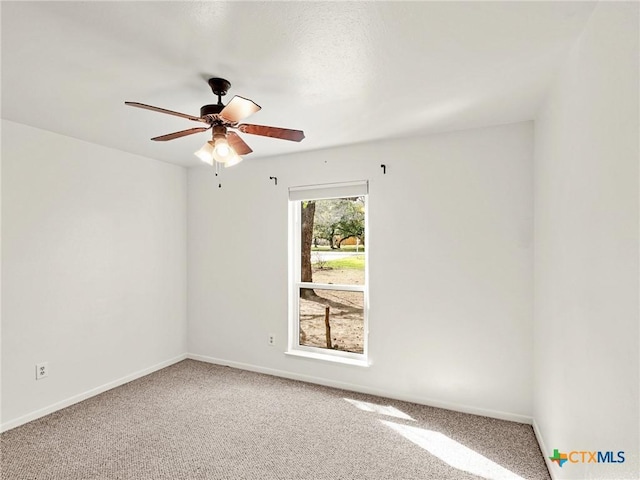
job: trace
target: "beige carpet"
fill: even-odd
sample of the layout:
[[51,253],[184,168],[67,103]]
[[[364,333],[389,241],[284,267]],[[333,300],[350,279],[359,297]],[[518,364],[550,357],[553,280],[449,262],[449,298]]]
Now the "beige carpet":
[[49,479],[135,479],[139,480],[252,479],[411,479],[464,480],[468,479],[545,480],[550,478],[530,426],[317,386],[190,360],[187,360],[5,433],[1,435],[1,478],[6,480]]

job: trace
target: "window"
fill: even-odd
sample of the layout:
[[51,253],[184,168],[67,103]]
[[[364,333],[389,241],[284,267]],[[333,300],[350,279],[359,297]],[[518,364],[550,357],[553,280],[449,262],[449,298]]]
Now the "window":
[[368,301],[367,270],[368,246],[366,235],[367,227],[367,203],[368,185],[366,181],[346,183],[289,188],[290,220],[290,304],[289,353],[349,363],[366,364],[367,354],[367,319]]

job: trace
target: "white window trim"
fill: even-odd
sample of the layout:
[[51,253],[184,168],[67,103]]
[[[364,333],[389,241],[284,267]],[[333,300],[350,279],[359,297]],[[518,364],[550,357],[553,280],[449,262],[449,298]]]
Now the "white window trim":
[[[369,314],[369,271],[368,262],[369,248],[365,247],[365,285],[351,285],[308,283],[300,282],[301,267],[300,263],[301,237],[301,200],[318,200],[359,196],[365,196],[365,232],[367,232],[367,245],[370,245],[370,232],[368,222],[368,181],[336,184],[330,184],[313,186],[293,187],[289,188],[289,204],[288,215],[289,237],[289,313],[288,346],[287,355],[358,366],[369,366],[369,324],[368,320]],[[363,353],[348,352],[317,347],[299,345],[299,288],[313,288],[331,290],[356,291],[363,292],[364,324]]]
[[[299,357],[308,359],[325,361],[360,367],[370,367],[370,362],[366,359],[358,359],[342,357],[335,355],[331,355],[324,353],[309,352],[300,350],[291,350],[285,352],[285,354],[294,357]],[[323,349],[315,349],[319,351]]]

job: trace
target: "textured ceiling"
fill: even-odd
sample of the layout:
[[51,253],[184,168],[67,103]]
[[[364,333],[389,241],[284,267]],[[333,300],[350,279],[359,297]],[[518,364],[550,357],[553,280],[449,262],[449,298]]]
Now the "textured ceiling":
[[531,119],[562,59],[581,32],[595,4],[591,2],[39,2],[1,2],[2,31],[2,118],[145,156],[186,166],[199,165],[194,153],[210,136],[203,133],[165,143],[148,141],[151,137],[200,125],[195,122],[125,106],[123,101],[137,101],[198,116],[201,106],[216,101],[205,79],[220,75],[233,83],[226,101],[236,94],[247,97],[264,107],[247,122],[305,130],[307,138],[301,144],[249,135],[241,135],[254,150],[249,159],[366,141],[513,122]]

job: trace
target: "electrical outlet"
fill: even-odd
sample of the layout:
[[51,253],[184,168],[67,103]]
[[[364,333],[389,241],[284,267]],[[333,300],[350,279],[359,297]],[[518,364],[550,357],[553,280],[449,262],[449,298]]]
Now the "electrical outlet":
[[271,346],[275,346],[276,343],[275,336],[276,338],[275,334],[269,334],[268,339],[268,345]]
[[44,378],[48,376],[49,371],[48,362],[44,362],[42,363],[36,364],[36,380],[39,380]]

